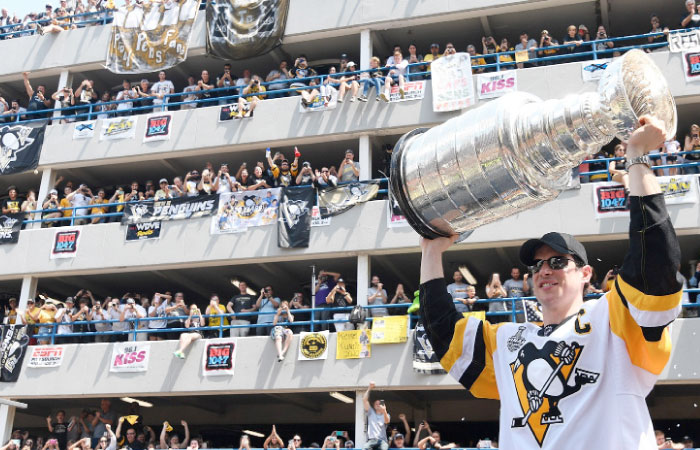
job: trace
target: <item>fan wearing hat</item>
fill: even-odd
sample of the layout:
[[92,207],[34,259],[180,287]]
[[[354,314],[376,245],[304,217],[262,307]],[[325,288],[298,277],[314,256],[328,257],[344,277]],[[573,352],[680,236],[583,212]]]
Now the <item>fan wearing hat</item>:
[[[326,302],[329,307],[347,307],[352,305],[353,299],[349,292],[347,291],[346,284],[343,278],[338,278],[335,286],[329,293],[326,298]],[[333,313],[333,320],[344,321],[344,322],[333,323],[336,331],[343,331],[353,329],[353,325],[348,322],[349,316],[349,312],[343,311],[338,311]]]
[[456,236],[422,241],[420,314],[428,337],[443,367],[476,397],[497,399],[501,401],[499,445],[501,449],[532,449],[569,447],[607,449],[628,448],[656,450],[652,425],[645,399],[671,356],[671,339],[667,327],[681,311],[682,284],[677,272],[680,262],[680,248],[657,180],[649,165],[648,153],[662,144],[665,138],[662,122],[644,115],[628,142],[630,189],[629,249],[612,289],[597,300],[583,303],[583,293],[592,273],[585,247],[571,235],[555,231],[525,242],[519,250],[520,261],[531,268],[534,295],[542,306],[543,323],[490,323],[473,317],[465,318],[456,311],[444,279],[442,255],[456,240]]

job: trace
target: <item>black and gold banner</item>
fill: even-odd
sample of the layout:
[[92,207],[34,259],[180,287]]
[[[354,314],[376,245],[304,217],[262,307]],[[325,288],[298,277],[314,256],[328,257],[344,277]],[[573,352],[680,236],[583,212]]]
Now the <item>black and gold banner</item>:
[[112,32],[105,65],[107,69],[115,73],[131,74],[155,72],[173,67],[186,59],[190,36],[199,8],[199,0],[168,0],[161,2],[145,2],[117,9],[114,13]]
[[207,38],[207,53],[221,58],[239,60],[261,55],[270,51],[280,44],[285,28],[289,4],[289,0],[218,0],[214,2],[208,0],[206,8]]
[[321,189],[318,194],[318,203],[322,217],[327,217],[336,215],[344,212],[359,203],[363,203],[371,200],[375,198],[379,189],[379,180],[371,180],[369,181],[355,182],[343,185],[337,187]]

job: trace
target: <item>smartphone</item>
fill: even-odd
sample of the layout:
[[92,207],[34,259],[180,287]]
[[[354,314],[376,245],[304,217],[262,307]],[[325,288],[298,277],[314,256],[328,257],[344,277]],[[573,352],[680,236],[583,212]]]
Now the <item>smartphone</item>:
[[16,446],[17,450],[18,449],[20,448],[21,440],[19,439],[14,439],[10,441]]
[[385,404],[385,401],[383,400],[379,400],[381,406],[382,405],[383,407],[387,406]]
[[344,436],[344,432],[342,431],[336,431],[336,436],[338,437],[342,437]]

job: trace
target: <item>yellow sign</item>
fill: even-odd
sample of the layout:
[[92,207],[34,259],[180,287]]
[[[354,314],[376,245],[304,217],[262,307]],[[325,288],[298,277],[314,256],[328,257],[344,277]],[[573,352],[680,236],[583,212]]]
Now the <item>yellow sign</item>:
[[371,342],[376,344],[395,343],[407,342],[407,335],[409,316],[390,316],[373,318],[372,327]]
[[484,311],[473,311],[471,312],[466,312],[462,313],[465,318],[472,317],[482,321],[486,321],[486,312]]
[[367,358],[371,357],[371,345],[370,341],[371,335],[371,330],[365,329],[357,330],[342,331],[337,333],[337,340],[336,359],[352,359]]
[[525,62],[529,61],[529,55],[527,50],[523,50],[521,51],[516,51],[515,54],[515,58],[516,62],[520,63],[521,62]]

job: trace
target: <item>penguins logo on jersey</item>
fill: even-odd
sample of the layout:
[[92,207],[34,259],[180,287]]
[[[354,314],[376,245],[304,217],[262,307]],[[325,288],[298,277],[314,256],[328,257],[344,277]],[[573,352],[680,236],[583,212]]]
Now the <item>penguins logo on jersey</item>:
[[[570,345],[563,341],[547,341],[540,350],[530,341],[519,349],[516,359],[510,364],[520,404],[524,415],[513,418],[512,428],[528,426],[541,447],[551,424],[565,423],[559,408],[559,401],[579,391],[584,385],[597,382],[599,374],[575,367],[584,347],[573,341]],[[573,377],[573,384],[569,383]]]

